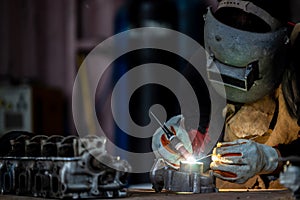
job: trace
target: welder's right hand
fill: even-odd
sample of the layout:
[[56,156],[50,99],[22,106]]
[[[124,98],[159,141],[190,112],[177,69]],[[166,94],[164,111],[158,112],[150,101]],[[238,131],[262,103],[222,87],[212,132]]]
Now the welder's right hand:
[[[172,168],[178,169],[180,165],[180,161],[185,160],[179,152],[174,149],[170,143],[164,132],[161,128],[158,128],[154,134],[152,138],[152,149],[157,159],[158,158],[163,158],[169,166],[174,167]],[[167,127],[175,132],[176,136],[181,142],[187,151],[191,154],[193,153],[192,145],[190,140],[189,135],[185,129],[184,124],[184,118],[182,115],[178,115],[173,117],[165,123]]]
[[278,155],[277,151],[273,148],[269,146],[262,144],[257,143],[251,140],[240,139],[235,141],[231,142],[218,143],[216,148],[213,151],[212,162],[210,166],[213,171],[215,176],[224,180],[230,181],[236,183],[244,183],[250,178],[257,174],[267,174],[273,172],[277,168],[278,162]]

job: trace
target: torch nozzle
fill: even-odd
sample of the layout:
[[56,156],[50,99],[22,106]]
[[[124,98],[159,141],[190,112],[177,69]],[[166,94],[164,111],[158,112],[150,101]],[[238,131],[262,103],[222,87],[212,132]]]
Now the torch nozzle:
[[180,154],[182,156],[187,160],[189,160],[192,156],[192,154],[188,152],[188,151],[184,146],[182,142],[179,138],[175,136],[176,137],[173,137],[170,141],[170,145],[176,149]]

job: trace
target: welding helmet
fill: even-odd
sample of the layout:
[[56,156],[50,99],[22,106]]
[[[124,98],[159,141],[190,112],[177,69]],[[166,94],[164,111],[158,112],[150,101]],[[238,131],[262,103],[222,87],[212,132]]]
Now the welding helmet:
[[[241,103],[253,102],[268,94],[276,88],[281,79],[284,68],[284,60],[288,38],[286,28],[281,21],[275,18],[264,9],[249,1],[235,0],[221,0],[217,8],[214,12],[209,8],[205,18],[204,35],[205,48],[207,53],[207,69],[208,77],[214,88],[219,92],[225,85],[226,98],[231,101]],[[222,80],[217,78],[221,75]]]

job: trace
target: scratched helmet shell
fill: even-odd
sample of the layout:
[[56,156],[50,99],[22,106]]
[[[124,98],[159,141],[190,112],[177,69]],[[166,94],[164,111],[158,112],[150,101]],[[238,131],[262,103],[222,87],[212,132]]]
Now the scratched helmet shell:
[[[232,0],[221,0],[215,12],[209,9],[205,19],[204,36],[205,48],[207,52],[207,71],[209,79],[216,90],[220,92],[224,84],[227,99],[231,101],[242,103],[252,102],[257,100],[268,94],[276,88],[280,82],[285,65],[284,63],[285,59],[287,38],[287,29],[282,23],[273,17],[267,12],[250,1]],[[216,79],[216,73],[221,75],[222,81]]]

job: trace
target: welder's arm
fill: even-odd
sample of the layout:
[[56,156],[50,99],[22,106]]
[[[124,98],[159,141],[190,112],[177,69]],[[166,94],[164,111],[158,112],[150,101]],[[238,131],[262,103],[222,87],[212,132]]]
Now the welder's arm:
[[277,150],[269,146],[251,141],[251,140],[240,139],[235,141],[231,142],[218,143],[216,148],[213,151],[212,162],[210,166],[213,171],[215,176],[225,180],[237,183],[244,183],[250,178],[257,174],[267,174],[271,173],[277,169],[278,163],[278,154]]

